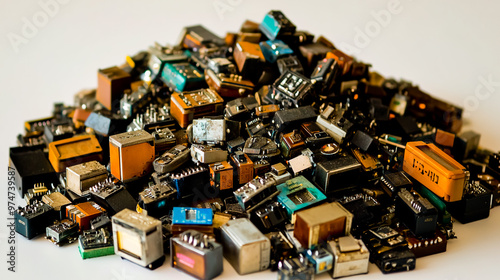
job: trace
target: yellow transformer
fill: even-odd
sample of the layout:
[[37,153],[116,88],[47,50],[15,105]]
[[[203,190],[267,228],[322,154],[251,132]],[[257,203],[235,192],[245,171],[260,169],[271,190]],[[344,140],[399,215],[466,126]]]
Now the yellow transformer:
[[123,182],[132,181],[141,177],[148,175],[152,169],[152,164],[155,158],[155,151],[154,136],[143,130],[139,130],[113,135],[109,137],[110,149],[110,158],[111,174]]
[[464,166],[459,163],[443,151],[433,144],[427,144],[421,141],[407,142],[404,156],[403,169],[407,173],[437,195],[448,202],[461,201],[464,188],[469,180],[469,173]]

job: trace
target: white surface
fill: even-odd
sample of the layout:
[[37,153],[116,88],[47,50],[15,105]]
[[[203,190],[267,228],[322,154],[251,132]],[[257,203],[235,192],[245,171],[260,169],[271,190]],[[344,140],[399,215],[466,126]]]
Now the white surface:
[[[201,23],[221,36],[227,31],[237,31],[244,20],[249,19],[259,22],[270,9],[280,9],[302,30],[327,37],[343,50],[347,44],[358,48],[357,59],[373,64],[373,69],[384,75],[410,80],[431,94],[465,108],[468,125],[481,134],[481,145],[496,151],[500,150],[500,131],[497,123],[500,116],[500,85],[495,83],[487,88],[481,80],[500,81],[500,40],[498,36],[500,3],[491,1],[422,1],[400,0],[395,13],[378,29],[373,25],[375,13],[387,9],[389,1],[254,1],[246,0],[150,1],[89,1],[65,0],[66,4],[58,4],[59,10],[44,23],[43,10],[37,1],[0,0],[0,70],[2,135],[0,153],[3,164],[0,182],[6,182],[8,147],[15,145],[15,136],[23,131],[23,121],[50,115],[53,103],[59,101],[71,104],[75,93],[81,89],[96,87],[96,69],[121,64],[126,56],[146,48],[155,41],[162,43],[175,43],[182,27]],[[82,261],[75,245],[59,248],[43,239],[29,241],[17,235],[17,273],[9,273],[4,260],[0,268],[2,279],[46,279],[131,279],[193,279],[166,264],[154,271],[149,271],[114,256]],[[408,279],[496,279],[500,241],[500,209],[493,209],[489,219],[466,225],[456,224],[455,230],[459,238],[450,242],[446,253],[418,259],[416,271],[383,276],[373,264],[368,274],[348,279],[394,279],[404,277]],[[21,37],[25,18],[33,23],[33,16],[37,16],[41,27],[15,49],[9,38],[16,34]],[[0,254],[6,258],[6,190],[4,186],[0,194],[1,223]],[[364,45],[356,44],[357,28],[365,31],[366,27],[373,27],[371,35]],[[276,273],[265,272],[242,277],[246,279],[276,279]],[[224,262],[225,273],[217,279],[234,279],[236,274],[230,265]],[[321,275],[318,279],[328,279],[329,275]]]

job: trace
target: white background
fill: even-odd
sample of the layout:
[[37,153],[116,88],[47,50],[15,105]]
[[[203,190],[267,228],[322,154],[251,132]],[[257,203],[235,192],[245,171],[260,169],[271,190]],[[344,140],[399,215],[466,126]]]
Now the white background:
[[[182,27],[201,23],[222,37],[226,31],[238,31],[242,22],[247,18],[259,22],[270,9],[281,9],[299,29],[326,36],[340,48],[373,65],[373,69],[384,75],[409,80],[435,96],[465,108],[467,126],[481,134],[481,145],[495,151],[500,150],[500,133],[498,122],[500,115],[500,67],[500,40],[498,35],[500,3],[491,1],[311,1],[261,1],[239,0],[158,1],[133,1],[61,0],[52,14],[47,15],[37,1],[0,0],[0,77],[2,133],[0,151],[2,162],[1,182],[6,182],[8,147],[15,145],[15,136],[23,131],[23,121],[49,116],[55,101],[72,104],[74,94],[82,89],[96,87],[97,69],[122,64],[126,55],[132,55],[157,41],[162,44],[175,43]],[[58,248],[42,238],[29,241],[17,235],[17,273],[8,273],[6,262],[7,246],[6,193],[0,193],[0,264],[1,275],[23,280],[29,277],[59,279],[152,279],[192,279],[166,264],[153,272],[113,256],[82,261],[75,245]],[[457,279],[498,278],[500,239],[500,210],[494,208],[489,219],[466,225],[455,224],[458,239],[450,242],[446,253],[418,259],[416,271],[402,274],[384,275],[372,264],[368,276],[362,275],[358,279],[394,279],[404,277],[408,279]],[[376,24],[375,17],[383,10],[388,11],[389,2],[397,4],[385,21]],[[276,273],[264,272],[248,275],[244,279],[276,279]],[[225,273],[217,279],[233,279],[237,274],[225,260]],[[34,32],[22,34],[27,21],[38,24]],[[319,279],[328,279],[329,275],[320,275]],[[484,80],[491,80],[490,86],[485,85]],[[368,36],[361,40],[361,32]],[[349,45],[355,48],[345,49]]]

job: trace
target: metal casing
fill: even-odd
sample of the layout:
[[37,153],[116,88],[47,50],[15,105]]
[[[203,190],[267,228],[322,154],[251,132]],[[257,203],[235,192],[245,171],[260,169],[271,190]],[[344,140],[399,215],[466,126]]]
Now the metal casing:
[[462,199],[463,191],[469,180],[469,173],[466,168],[433,144],[427,144],[421,141],[407,142],[404,155],[403,170],[411,176],[447,202],[454,202]]
[[102,160],[102,149],[97,139],[94,135],[83,135],[61,140],[60,140],[49,143],[49,160],[56,172],[63,172],[65,168],[82,162],[86,162],[95,160],[100,161]]
[[115,253],[121,257],[133,262],[144,267],[153,267],[153,263],[164,257],[161,221],[152,217],[140,214],[128,209],[124,209],[112,217],[113,242],[114,242]]
[[336,278],[368,273],[369,261],[370,253],[362,240],[356,239],[349,235],[350,236],[345,236],[335,240],[328,242],[328,250],[334,255],[334,261],[333,268],[331,271],[332,278]]
[[86,162],[76,165],[72,166],[66,168],[66,172],[67,188],[79,195],[81,195],[85,192],[92,186],[107,179],[108,175],[107,171],[105,166],[96,161],[92,161]]
[[332,202],[313,207],[296,213],[296,218],[294,235],[303,246],[309,248],[320,243],[328,240],[333,237],[339,237],[349,234],[352,224],[353,214],[348,211],[338,202]]
[[270,240],[266,237],[246,218],[241,218],[239,219],[231,220],[221,227],[221,241],[224,251],[224,256],[226,259],[240,275],[247,274],[264,270],[268,268],[270,260]]
[[155,158],[155,151],[154,136],[143,130],[137,130],[114,135],[109,137],[110,149],[110,156],[111,174],[123,182],[132,181],[149,174],[152,169],[152,163]]
[[[179,237],[174,237],[170,239],[171,244],[170,246],[171,264],[172,266],[185,272],[198,279],[211,279],[221,274],[223,270],[223,250],[221,245],[215,241],[207,240],[197,240],[201,237],[203,239],[207,237],[198,232],[193,230],[188,230]],[[194,236],[191,240],[187,239]],[[188,238],[184,237],[188,235]]]

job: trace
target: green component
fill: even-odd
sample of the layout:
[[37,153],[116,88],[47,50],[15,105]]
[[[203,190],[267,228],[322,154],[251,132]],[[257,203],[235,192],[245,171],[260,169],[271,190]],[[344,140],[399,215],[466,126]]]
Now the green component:
[[177,92],[181,92],[189,90],[194,90],[202,87],[205,80],[203,73],[199,69],[192,65],[186,62],[182,62],[180,63],[166,63],[161,74],[161,80],[166,84]]
[[79,244],[78,249],[82,258],[83,259],[87,259],[92,258],[105,256],[114,254],[114,246],[103,247],[99,248],[89,249],[82,249],[82,248],[79,242]]

